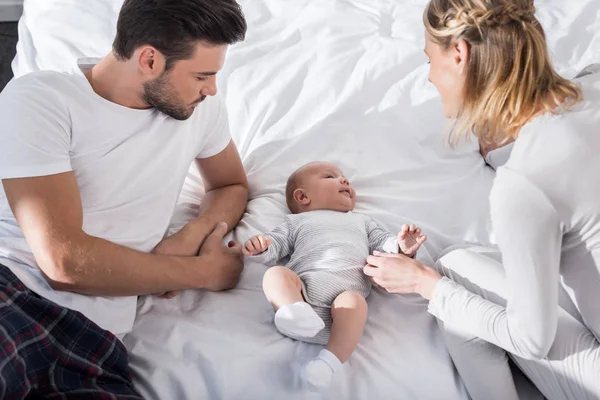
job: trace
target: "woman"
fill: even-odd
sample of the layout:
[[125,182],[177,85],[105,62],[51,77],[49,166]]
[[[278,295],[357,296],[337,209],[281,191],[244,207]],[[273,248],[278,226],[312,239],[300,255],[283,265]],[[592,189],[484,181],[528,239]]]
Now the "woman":
[[516,140],[509,160],[498,172],[490,197],[492,223],[501,257],[491,257],[485,251],[463,248],[447,253],[433,269],[402,256],[376,254],[370,258],[364,272],[376,283],[392,293],[418,293],[430,300],[429,312],[438,318],[445,333],[452,356],[473,398],[517,399],[503,348],[548,399],[600,399],[600,79],[596,73],[581,78],[581,87],[559,76],[551,65],[544,33],[534,14],[532,0],[431,0],[424,13],[426,32],[426,52],[430,60],[430,80],[440,92],[446,116],[454,120],[451,139],[459,140],[472,131],[486,151]]

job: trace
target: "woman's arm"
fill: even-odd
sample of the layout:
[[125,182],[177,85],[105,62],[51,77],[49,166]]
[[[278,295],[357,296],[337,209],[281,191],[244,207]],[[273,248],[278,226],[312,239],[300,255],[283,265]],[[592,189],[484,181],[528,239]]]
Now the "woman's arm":
[[557,322],[559,271],[562,237],[562,224],[555,209],[544,193],[520,175],[503,168],[498,173],[490,198],[493,228],[502,254],[508,291],[506,295],[507,304],[505,308],[471,294],[463,288],[455,288],[442,284],[434,295],[430,307],[435,315],[443,320],[459,318],[471,327],[474,333],[514,354],[526,358],[542,358],[546,356],[554,340]]
[[521,176],[505,169],[499,172],[491,196],[492,217],[497,241],[502,252],[508,290],[506,308],[488,301],[446,278],[442,278],[416,261],[398,257],[381,259],[375,257],[369,258],[365,273],[376,278],[381,286],[417,292],[430,299],[430,312],[443,321],[461,325],[479,337],[523,358],[542,358],[546,356],[554,340],[557,322],[559,269],[562,237],[562,225],[555,209],[545,195],[537,188]]

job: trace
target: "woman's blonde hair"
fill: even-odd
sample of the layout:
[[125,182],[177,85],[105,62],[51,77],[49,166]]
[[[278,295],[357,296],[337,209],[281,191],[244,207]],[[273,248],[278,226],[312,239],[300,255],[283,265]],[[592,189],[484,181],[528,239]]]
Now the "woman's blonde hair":
[[470,55],[466,68],[463,102],[450,136],[450,142],[454,144],[472,132],[483,144],[501,145],[516,137],[521,128],[541,109],[554,113],[557,104],[567,108],[582,100],[581,90],[576,84],[558,75],[551,62],[543,29],[534,15],[533,0],[431,0],[425,10],[423,17],[427,33],[434,42],[446,49],[462,38],[470,45]]

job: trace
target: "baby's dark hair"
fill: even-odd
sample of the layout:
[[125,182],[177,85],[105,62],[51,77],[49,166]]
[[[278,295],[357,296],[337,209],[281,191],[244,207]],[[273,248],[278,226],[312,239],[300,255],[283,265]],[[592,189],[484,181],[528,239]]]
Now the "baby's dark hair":
[[306,168],[311,165],[320,163],[320,161],[316,161],[305,164],[292,173],[288,179],[286,186],[286,202],[288,207],[293,214],[297,214],[303,211],[300,208],[298,203],[294,200],[294,193],[300,186],[302,184],[301,173]]

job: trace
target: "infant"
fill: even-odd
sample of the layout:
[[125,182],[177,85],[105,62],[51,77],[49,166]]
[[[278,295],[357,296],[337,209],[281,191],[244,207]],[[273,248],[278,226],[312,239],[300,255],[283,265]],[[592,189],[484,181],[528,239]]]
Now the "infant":
[[[340,169],[331,163],[315,162],[303,166],[291,175],[287,182],[286,199],[292,214],[287,216],[284,223],[268,234],[255,236],[244,244],[244,254],[259,262],[271,267],[265,274],[263,282],[264,293],[276,311],[274,323],[283,335],[302,341],[326,345],[317,358],[303,367],[302,377],[312,391],[328,387],[335,372],[350,356],[356,347],[363,331],[367,317],[367,304],[365,299],[371,291],[371,281],[363,272],[367,256],[375,250],[403,254],[413,257],[426,238],[414,225],[404,225],[398,235],[392,235],[367,216],[351,212],[355,209],[356,193]],[[286,257],[291,257],[285,267],[273,266]]]

